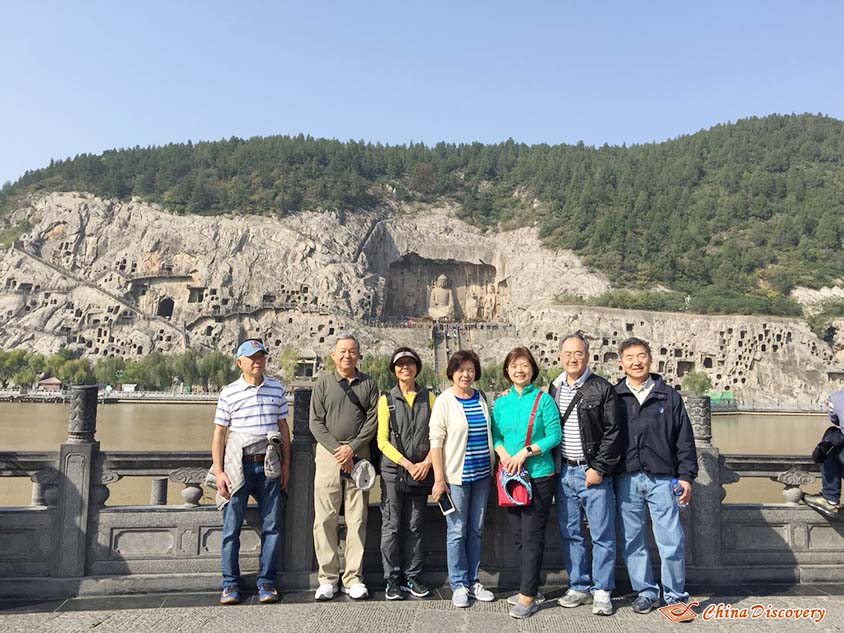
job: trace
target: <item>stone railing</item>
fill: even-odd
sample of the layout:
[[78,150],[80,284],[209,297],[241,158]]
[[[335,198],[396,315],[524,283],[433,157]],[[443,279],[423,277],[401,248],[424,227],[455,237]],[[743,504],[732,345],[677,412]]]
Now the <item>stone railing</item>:
[[[95,387],[77,387],[72,390],[68,436],[57,452],[0,452],[0,477],[28,477],[32,483],[32,501],[29,507],[0,508],[0,596],[47,596],[214,589],[219,585],[221,514],[214,505],[202,504],[204,479],[211,460],[208,452],[142,452],[102,451],[95,438],[97,400]],[[680,515],[686,530],[688,579],[697,583],[841,581],[844,577],[844,530],[800,503],[800,485],[814,483],[818,466],[799,456],[722,455],[711,443],[711,418],[708,398],[688,397],[687,402],[695,433],[700,470],[690,507]],[[284,541],[278,581],[283,588],[311,587],[316,582],[312,524],[313,516],[314,441],[307,426],[310,389],[295,389],[291,459],[292,480],[285,504]],[[482,567],[484,581],[497,586],[514,585],[519,574],[506,514],[491,504],[484,540]],[[725,504],[725,486],[742,477],[758,477],[776,480],[784,486],[785,504]],[[436,585],[446,583],[444,521],[435,504],[430,504],[425,517],[424,540],[427,580]],[[108,505],[110,486],[124,477],[145,477],[150,479],[150,504],[142,506]],[[370,506],[364,569],[369,580],[380,585],[380,512],[377,505]],[[550,522],[545,560],[548,583],[564,583],[555,521]],[[243,529],[241,553],[242,567],[247,574],[257,569],[260,540],[253,530]],[[172,481],[182,485],[179,499],[167,500],[167,487]],[[255,527],[254,510],[250,510],[246,520]]]

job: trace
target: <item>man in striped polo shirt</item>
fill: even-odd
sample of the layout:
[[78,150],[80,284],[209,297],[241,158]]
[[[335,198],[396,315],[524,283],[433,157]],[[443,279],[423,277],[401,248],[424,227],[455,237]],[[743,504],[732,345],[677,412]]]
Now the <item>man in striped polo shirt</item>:
[[[236,362],[243,375],[223,389],[218,400],[212,446],[213,471],[218,491],[223,500],[223,519],[221,557],[223,581],[220,603],[235,604],[239,602],[240,569],[239,564],[240,533],[250,494],[257,500],[261,527],[260,567],[257,579],[260,602],[278,602],[279,596],[275,586],[278,554],[281,543],[281,496],[289,482],[289,432],[287,422],[288,408],[285,391],[281,382],[264,374],[268,352],[260,339],[248,339],[239,346],[236,355]],[[265,472],[265,458],[280,449],[280,476],[271,478]]]
[[[562,554],[569,579],[569,590],[559,601],[560,606],[570,608],[592,602],[594,615],[609,615],[613,613],[611,594],[614,587],[615,546],[615,497],[613,487],[613,475],[622,453],[619,400],[613,387],[608,381],[592,373],[588,366],[590,345],[581,333],[571,333],[560,340],[560,362],[564,372],[550,385],[549,392],[558,404],[563,426],[563,438],[560,445],[561,465],[556,497]],[[592,567],[590,572],[584,537],[581,530],[581,506],[585,509],[592,542]]]

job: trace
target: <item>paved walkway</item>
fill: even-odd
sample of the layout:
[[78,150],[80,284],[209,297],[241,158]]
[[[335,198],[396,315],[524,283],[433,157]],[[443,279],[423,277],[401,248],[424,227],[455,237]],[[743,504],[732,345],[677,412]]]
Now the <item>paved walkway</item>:
[[[217,605],[217,593],[99,597],[41,602],[0,602],[0,631],[21,633],[95,631],[99,633],[200,633],[260,632],[275,633],[359,633],[496,633],[530,631],[545,633],[654,633],[672,630],[684,625],[671,622],[658,612],[639,616],[630,609],[631,595],[615,598],[616,615],[609,617],[593,616],[589,606],[563,610],[553,600],[561,591],[548,591],[549,599],[536,615],[527,620],[518,621],[508,617],[508,608],[502,596],[495,603],[474,603],[467,609],[453,608],[448,590],[440,590],[434,599],[386,602],[381,591],[369,600],[356,603],[343,596],[330,603],[315,603],[311,592],[286,594],[281,604],[262,605],[251,595],[239,606],[224,607]],[[785,631],[844,631],[844,585],[780,586],[770,585],[766,587],[726,587],[713,592],[693,591],[693,598],[701,604],[693,609],[698,615],[688,626],[714,631],[780,630]],[[749,610],[747,619],[704,619],[705,607],[720,604]],[[793,619],[795,611],[825,608],[823,619],[817,624],[809,620]],[[769,612],[756,619],[749,618],[753,604]],[[768,617],[773,607],[783,615],[793,617],[787,620]]]

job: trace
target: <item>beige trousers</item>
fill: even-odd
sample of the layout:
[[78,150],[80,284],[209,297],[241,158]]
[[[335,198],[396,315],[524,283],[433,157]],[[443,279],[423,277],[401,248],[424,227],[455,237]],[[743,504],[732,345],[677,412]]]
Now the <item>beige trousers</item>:
[[[340,578],[340,567],[338,525],[339,510],[343,501],[346,529],[345,564],[341,581],[346,588],[363,581],[362,566],[364,550],[369,494],[357,488],[351,480],[341,477],[339,466],[331,452],[317,443],[315,450],[314,523],[314,546],[319,568],[318,576],[320,584],[336,584]],[[360,451],[359,456],[368,459],[368,446]]]

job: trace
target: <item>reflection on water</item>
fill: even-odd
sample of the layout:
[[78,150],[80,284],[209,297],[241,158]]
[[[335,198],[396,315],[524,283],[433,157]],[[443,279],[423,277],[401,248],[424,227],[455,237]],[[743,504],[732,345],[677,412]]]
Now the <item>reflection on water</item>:
[[[213,403],[169,404],[128,403],[103,405],[98,408],[97,437],[103,450],[201,450],[210,452],[214,407]],[[713,417],[713,444],[724,453],[785,454],[809,455],[827,424],[825,415],[720,414]],[[62,404],[0,403],[0,450],[57,451],[59,444],[67,438],[68,405]],[[749,478],[727,487],[727,502],[782,502],[782,485],[768,480]],[[148,478],[126,478],[111,486],[110,504],[148,504],[150,495],[150,483]],[[0,482],[0,505],[30,505],[31,482],[23,478],[2,478]],[[182,484],[171,483],[168,492],[169,504],[180,504]],[[212,497],[206,492],[203,503],[213,503]],[[813,492],[820,488],[818,483],[807,487]]]

